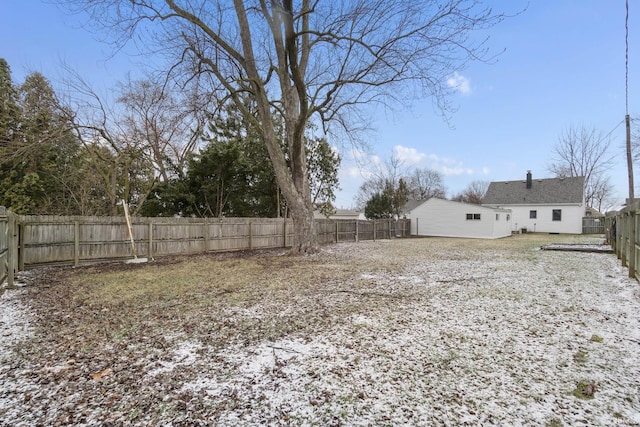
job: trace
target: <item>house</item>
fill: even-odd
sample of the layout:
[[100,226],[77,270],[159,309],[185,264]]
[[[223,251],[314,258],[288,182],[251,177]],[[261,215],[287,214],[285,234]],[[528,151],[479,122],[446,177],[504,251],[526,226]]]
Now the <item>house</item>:
[[491,182],[484,198],[483,206],[498,208],[511,209],[512,215],[513,231],[519,231],[582,234],[582,219],[585,212],[584,193],[584,177],[577,177],[542,179],[533,179],[531,171],[527,171],[526,180],[520,181],[511,181]]
[[405,206],[405,212],[411,219],[411,235],[423,236],[446,237],[477,238],[494,239],[512,235],[511,214],[510,209],[492,208],[474,204],[470,204],[440,199],[436,197],[421,201],[409,210]]
[[601,218],[605,216],[605,215],[594,208],[592,207],[587,206],[585,209],[584,217],[593,218]]
[[314,219],[324,219],[347,220],[367,220],[363,212],[353,210],[341,209],[336,209],[335,213],[327,217],[318,210],[314,211]]

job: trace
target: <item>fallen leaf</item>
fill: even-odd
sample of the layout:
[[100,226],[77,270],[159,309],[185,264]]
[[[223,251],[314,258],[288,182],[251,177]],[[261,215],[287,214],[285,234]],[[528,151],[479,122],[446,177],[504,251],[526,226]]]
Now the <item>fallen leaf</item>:
[[91,378],[95,381],[97,381],[101,379],[101,378],[110,374],[114,372],[113,371],[111,368],[108,368],[102,371],[91,375]]

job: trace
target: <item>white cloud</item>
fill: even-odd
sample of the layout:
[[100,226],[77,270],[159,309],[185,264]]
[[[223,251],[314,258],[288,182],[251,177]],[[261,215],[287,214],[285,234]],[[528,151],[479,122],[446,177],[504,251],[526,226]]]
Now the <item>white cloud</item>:
[[426,157],[429,161],[429,167],[442,173],[443,175],[447,176],[474,175],[474,170],[470,168],[464,167],[462,162],[454,159],[446,157],[441,157],[435,154],[430,154]]
[[452,76],[447,79],[447,85],[452,88],[464,95],[469,95],[471,92],[471,87],[470,80],[466,77],[460,74],[456,71]]
[[486,176],[490,174],[491,172],[490,168],[487,167],[483,167],[482,169],[482,173]]
[[345,167],[343,170],[344,175],[351,178],[361,178],[362,176],[362,172],[360,168],[353,166],[349,166],[351,167]]
[[403,161],[408,165],[414,165],[421,162],[427,155],[418,151],[415,148],[405,147],[401,145],[396,145],[393,149],[399,160]]
[[473,169],[467,168],[465,168],[461,166],[450,167],[446,166],[442,166],[441,165],[440,170],[445,176],[452,176],[469,175],[473,175],[474,172]]

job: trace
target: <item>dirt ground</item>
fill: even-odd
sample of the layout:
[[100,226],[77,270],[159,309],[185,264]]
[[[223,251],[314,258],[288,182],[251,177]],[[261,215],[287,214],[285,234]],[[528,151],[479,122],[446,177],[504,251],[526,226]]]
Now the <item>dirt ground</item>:
[[21,273],[19,287],[4,290],[0,298],[0,425],[158,425],[165,426],[210,425],[543,425],[640,425],[640,288],[612,254],[539,250],[547,244],[602,244],[598,236],[526,235],[497,240],[439,239],[386,240],[325,246],[318,255],[292,259],[279,250],[160,259],[144,264],[108,264],[76,268],[48,268]]

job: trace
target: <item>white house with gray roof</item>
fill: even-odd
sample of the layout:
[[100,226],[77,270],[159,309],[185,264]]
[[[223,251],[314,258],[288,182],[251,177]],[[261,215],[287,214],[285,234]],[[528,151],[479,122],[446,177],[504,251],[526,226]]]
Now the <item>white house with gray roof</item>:
[[531,171],[527,171],[526,180],[491,182],[485,196],[483,205],[488,207],[510,209],[512,213],[512,225],[514,231],[521,231],[525,229],[530,232],[582,234],[582,220],[585,211],[584,188],[585,177],[552,178],[548,179],[533,179]]

